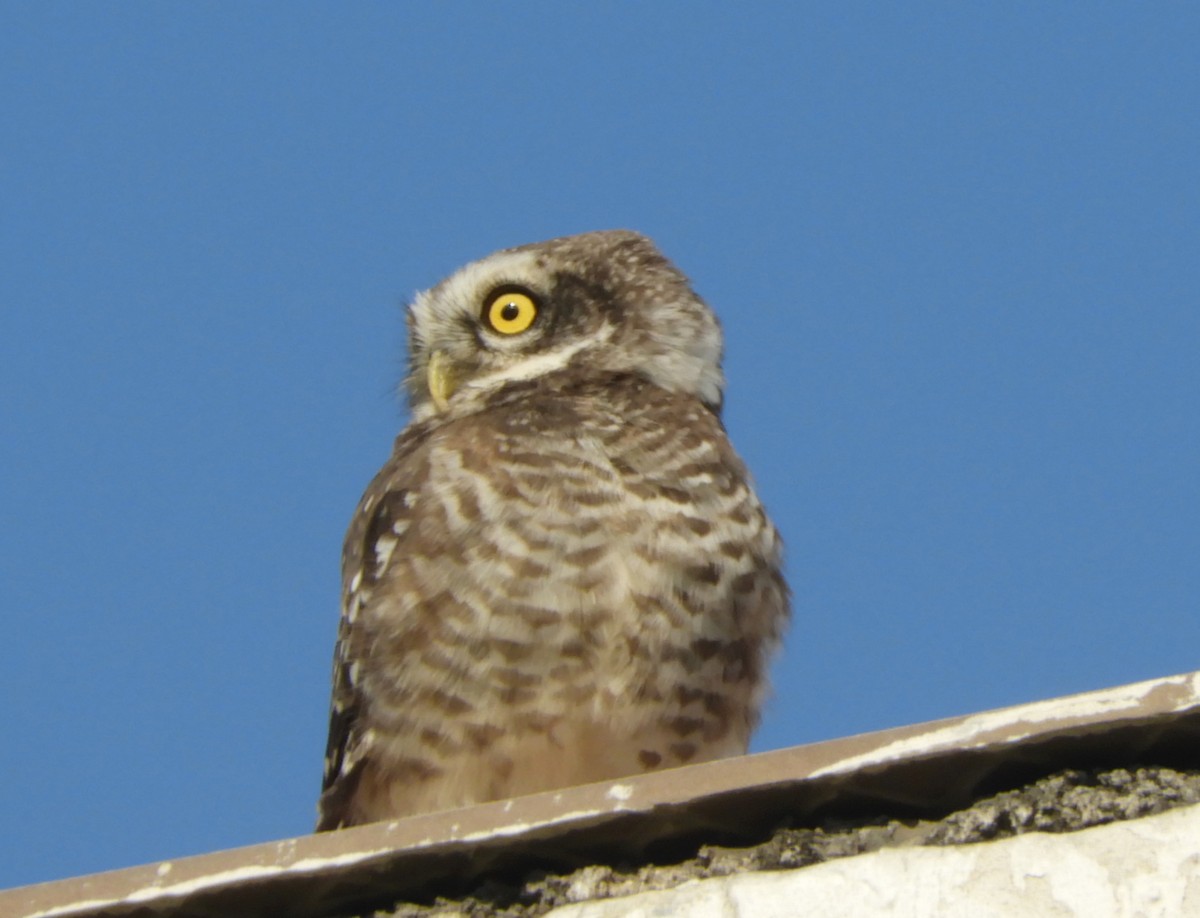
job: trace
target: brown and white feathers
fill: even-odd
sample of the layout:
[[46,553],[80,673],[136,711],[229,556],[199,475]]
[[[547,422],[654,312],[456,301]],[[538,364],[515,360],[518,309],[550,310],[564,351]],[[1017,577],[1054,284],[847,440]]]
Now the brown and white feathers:
[[766,690],[765,667],[789,615],[779,540],[721,426],[721,338],[718,322],[681,273],[643,235],[611,230],[507,249],[471,264],[417,298],[409,310],[411,421],[354,513],[343,553],[343,606],[335,658],[332,714],[318,829],[328,829],[611,778],[744,752]]

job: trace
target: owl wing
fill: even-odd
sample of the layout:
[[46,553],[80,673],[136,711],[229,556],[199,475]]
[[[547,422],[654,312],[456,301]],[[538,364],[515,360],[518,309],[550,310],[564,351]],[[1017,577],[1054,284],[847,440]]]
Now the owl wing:
[[358,613],[367,602],[386,563],[386,555],[381,556],[379,547],[404,529],[410,511],[408,497],[410,483],[420,481],[427,468],[421,448],[428,435],[423,425],[411,427],[397,439],[391,457],[365,491],[348,529],[342,552],[342,607],[334,656],[330,721],[316,831],[336,829],[346,825],[347,810],[357,787],[366,744],[360,721],[364,700],[354,678],[353,639]]

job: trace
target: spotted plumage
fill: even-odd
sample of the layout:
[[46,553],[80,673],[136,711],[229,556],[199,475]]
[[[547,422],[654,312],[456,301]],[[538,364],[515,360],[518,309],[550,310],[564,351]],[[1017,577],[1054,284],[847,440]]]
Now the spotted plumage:
[[499,252],[464,268],[417,298],[409,310],[412,421],[362,499],[347,533],[343,557],[343,608],[335,657],[332,716],[318,829],[328,829],[617,777],[744,752],[766,689],[765,666],[789,614],[778,538],[721,426],[720,331],[712,312],[649,240],[633,232],[588,233]]

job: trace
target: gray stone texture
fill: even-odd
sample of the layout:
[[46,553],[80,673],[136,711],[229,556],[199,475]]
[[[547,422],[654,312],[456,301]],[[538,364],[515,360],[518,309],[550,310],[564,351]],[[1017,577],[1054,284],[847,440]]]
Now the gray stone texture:
[[674,864],[598,864],[561,874],[536,874],[513,881],[490,880],[462,898],[441,898],[429,904],[408,903],[371,914],[376,918],[450,918],[537,918],[563,906],[673,888],[697,880],[767,871],[789,870],[887,849],[955,845],[992,841],[1026,833],[1066,833],[1114,822],[1135,819],[1200,802],[1200,771],[1179,771],[1159,766],[1134,769],[1068,770],[978,801],[966,808],[935,819],[892,819],[832,820],[813,828],[781,827],[760,844],[739,848],[704,846],[693,857]]

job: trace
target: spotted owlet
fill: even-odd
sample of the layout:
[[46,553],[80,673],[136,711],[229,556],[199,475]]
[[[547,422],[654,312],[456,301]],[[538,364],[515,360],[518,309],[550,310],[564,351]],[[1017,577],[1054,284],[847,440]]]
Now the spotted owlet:
[[789,615],[779,539],[722,427],[721,333],[715,316],[649,239],[630,231],[593,232],[509,249],[472,263],[415,299],[409,311],[411,421],[360,502],[347,533],[343,556],[343,607],[335,656],[332,713],[317,829],[324,830],[595,781],[743,753],[766,690],[765,667]]

